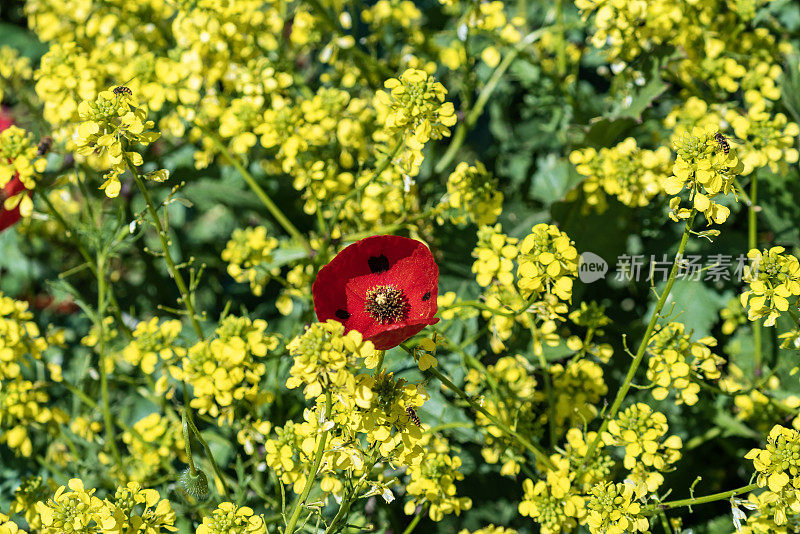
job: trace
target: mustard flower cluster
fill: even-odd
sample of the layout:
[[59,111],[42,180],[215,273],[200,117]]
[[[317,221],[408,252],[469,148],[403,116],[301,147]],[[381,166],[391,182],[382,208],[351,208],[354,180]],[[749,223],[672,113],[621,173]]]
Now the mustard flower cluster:
[[21,55],[17,49],[12,47],[4,45],[0,47],[0,101],[4,101],[4,93],[18,94],[27,89],[33,77],[33,71],[30,58]]
[[488,526],[471,532],[465,529],[459,532],[459,534],[517,534],[516,530],[510,528],[494,526],[493,524]]
[[593,487],[590,492],[591,496],[586,505],[588,510],[587,523],[592,534],[622,534],[628,532],[646,532],[649,528],[649,522],[647,518],[641,515],[641,506],[635,499],[634,486],[621,483],[602,483]]
[[[485,409],[495,417],[506,424],[513,423],[517,429],[533,435],[542,433],[543,423],[541,401],[532,367],[523,356],[502,356],[496,363],[480,370],[474,368],[470,370],[465,379],[465,391],[474,396],[480,395]],[[479,413],[476,418],[484,432],[485,444],[481,451],[484,460],[491,464],[501,463],[501,474],[507,476],[517,475],[524,460],[524,451],[511,441],[483,414]]]
[[767,167],[774,173],[785,173],[789,164],[797,163],[799,154],[795,146],[795,140],[800,132],[800,127],[795,123],[789,122],[784,114],[780,113],[772,114],[763,104],[750,106],[745,115],[731,109],[726,115],[726,119],[731,125],[737,137],[744,141],[744,146],[740,148],[743,167],[742,174],[749,174],[760,167]]
[[36,509],[41,519],[42,533],[47,534],[80,533],[85,534],[110,534],[124,532],[175,532],[175,514],[169,501],[161,498],[158,492],[152,489],[144,489],[136,482],[130,482],[125,486],[118,488],[112,498],[101,500],[95,496],[96,489],[86,489],[82,480],[75,478],[70,480],[66,486],[59,486],[52,498],[36,503]]
[[476,162],[474,166],[462,161],[449,176],[447,182],[447,200],[450,207],[458,211],[459,215],[452,218],[455,223],[464,223],[467,219],[480,226],[494,224],[502,211],[503,195],[498,189],[497,180],[490,175],[482,163]]
[[651,393],[656,400],[663,400],[672,392],[676,395],[675,404],[685,403],[690,406],[697,403],[701,380],[715,380],[721,377],[720,368],[725,361],[711,351],[718,343],[712,336],[707,336],[692,342],[689,334],[685,333],[685,324],[672,322],[656,330],[650,340],[648,350],[649,356],[647,376],[653,386]]
[[[559,435],[568,428],[574,425],[584,424],[597,416],[597,405],[608,392],[608,387],[605,382],[603,368],[595,362],[588,359],[574,358],[565,364],[554,364],[549,369],[552,379],[555,421]],[[540,393],[542,402],[546,403],[548,398]]]
[[177,320],[170,320],[160,321],[158,317],[154,317],[149,320],[140,322],[133,331],[131,342],[123,349],[121,354],[125,361],[135,366],[139,366],[146,374],[153,374],[158,363],[166,365],[173,363],[174,358],[184,357],[186,351],[175,343],[181,332],[181,322]]
[[27,302],[15,300],[0,293],[0,381],[20,378],[22,365],[30,365],[30,359],[40,360],[48,345],[47,341],[41,334],[38,326],[33,320],[33,315],[29,310],[29,306]]
[[431,138],[438,139],[451,135],[448,128],[456,124],[456,119],[453,104],[445,101],[447,90],[424,71],[416,69],[408,69],[397,78],[388,79],[384,85],[389,91],[377,91],[375,103],[379,121],[389,130],[400,133],[405,143],[414,150],[420,150]]
[[514,279],[514,260],[518,253],[517,240],[502,233],[501,225],[483,226],[477,232],[478,242],[472,254],[476,259],[472,267],[472,271],[476,276],[477,283],[484,288],[495,282],[507,286],[513,285]]
[[447,440],[426,434],[421,441],[426,452],[421,461],[410,466],[409,471],[410,480],[405,487],[410,498],[406,503],[404,509],[406,514],[411,515],[419,504],[423,502],[429,503],[428,514],[433,521],[440,521],[445,515],[454,513],[458,515],[463,511],[469,510],[472,506],[472,501],[467,497],[457,497],[455,483],[464,478],[459,469],[461,462],[460,458],[451,454],[451,448]]
[[[44,352],[52,342],[58,342],[58,335],[48,337],[42,335],[30,312],[27,303],[15,300],[0,293],[0,443],[6,444],[16,455],[31,456],[33,452],[33,437],[53,424],[63,423],[68,420],[68,416],[56,407],[49,408],[50,396],[46,390],[44,382],[28,380],[28,376],[35,375],[35,360],[41,360]],[[51,380],[56,381],[60,379],[60,366],[50,366]]]
[[[138,152],[130,151],[130,145],[134,143],[146,146],[156,140],[160,134],[150,130],[155,124],[147,119],[147,109],[139,105],[132,91],[121,90],[121,85],[101,92],[92,100],[83,100],[78,107],[78,112],[81,122],[78,127],[75,140],[77,153],[85,157],[97,168],[109,170],[104,176],[105,182],[101,185],[110,199],[118,196],[121,188],[119,177],[126,169],[126,159],[133,165],[138,166],[144,161]],[[158,181],[163,181],[164,175],[152,175],[159,176]]]
[[252,509],[246,506],[238,507],[234,504],[230,502],[222,502],[212,512],[210,517],[204,517],[202,523],[197,529],[196,534],[266,534],[267,531],[263,516],[255,515]]
[[[642,0],[577,0],[576,5],[585,17],[592,15],[595,28],[590,40],[595,47],[603,48],[612,65],[625,66],[663,46],[672,46],[684,51],[684,55],[668,68],[680,82],[691,88],[703,83],[716,93],[733,94],[741,91],[749,103],[771,102],[780,98],[778,82],[782,57],[788,50],[788,43],[777,43],[775,37],[767,28],[755,27],[752,23],[758,8],[771,0],[731,3],[720,0],[700,3],[671,0],[655,3]],[[705,31],[696,31],[701,26]]]
[[518,507],[520,515],[529,517],[541,526],[541,533],[546,534],[559,534],[572,531],[585,516],[585,503],[583,498],[574,494],[569,478],[564,476],[564,472],[560,470],[553,472],[548,472],[547,477],[536,481],[527,478],[523,483],[523,497]]
[[613,349],[609,343],[598,343],[595,339],[604,335],[603,327],[611,323],[611,319],[605,315],[605,308],[594,301],[580,303],[580,308],[571,312],[568,317],[575,325],[585,330],[584,336],[572,335],[566,340],[567,347],[576,352],[577,357],[589,355],[595,357],[604,363],[608,362],[613,354]]
[[169,472],[169,464],[177,457],[182,462],[186,461],[185,445],[181,422],[178,418],[171,419],[157,412],[154,412],[143,417],[134,423],[129,430],[122,433],[121,437],[130,452],[126,465],[127,472],[137,480],[148,480],[160,473]]
[[571,300],[572,287],[573,279],[577,277],[578,262],[578,253],[569,237],[555,226],[542,223],[533,227],[531,233],[524,237],[519,244],[518,268],[517,273],[519,287],[524,298],[529,298],[533,295],[540,295],[544,293],[552,293],[562,300],[567,301]]
[[661,183],[670,173],[670,153],[666,147],[661,147],[654,151],[639,148],[635,139],[629,137],[612,148],[602,148],[598,151],[592,148],[573,151],[569,156],[570,162],[576,165],[576,170],[587,179],[583,182],[583,190],[587,197],[586,202],[602,211],[606,206],[605,194],[614,197],[625,205],[632,207],[646,206],[652,198],[661,192]]
[[6,198],[6,194],[1,196],[2,208],[9,210],[19,207],[22,217],[30,216],[33,206],[27,191],[35,188],[40,174],[46,169],[46,160],[38,154],[37,144],[33,140],[32,135],[17,126],[11,125],[0,133],[0,189],[4,188],[14,179],[18,179],[25,188],[21,191],[16,191]]
[[202,341],[189,348],[182,360],[182,367],[172,366],[169,370],[175,379],[185,381],[193,387],[194,396],[190,404],[202,414],[207,413],[219,421],[231,423],[236,416],[237,405],[243,404],[249,408],[266,402],[267,397],[258,387],[266,369],[264,361],[268,353],[277,348],[279,342],[276,336],[266,333],[267,325],[265,321],[230,315],[224,318],[215,331],[216,337],[210,340]]
[[300,422],[289,421],[281,427],[275,427],[273,434],[265,443],[266,464],[277,476],[283,484],[293,485],[293,491],[299,494],[306,485],[307,470],[304,466],[312,464],[316,441],[319,437],[319,413],[307,408],[303,415],[304,420]]
[[[677,195],[686,188],[690,191],[689,199],[693,208],[705,215],[709,225],[714,223],[719,224],[725,222],[730,214],[730,209],[716,202],[714,198],[721,194],[726,195],[731,191],[734,178],[743,171],[743,166],[732,146],[727,152],[715,137],[717,133],[711,128],[703,129],[696,126],[691,132],[683,135],[674,145],[677,155],[672,175],[666,178],[661,184],[668,195]],[[681,200],[678,196],[674,196],[670,201],[670,217],[674,220],[685,219],[690,216],[691,210],[680,206]]]
[[295,361],[290,371],[290,376],[286,385],[290,390],[304,385],[303,391],[306,398],[317,398],[325,391],[334,392],[346,388],[352,390],[354,377],[349,370],[358,358],[364,358],[369,369],[377,365],[376,352],[371,341],[364,341],[360,333],[354,329],[344,335],[344,326],[338,321],[329,320],[325,323],[314,323],[300,336],[293,339],[287,346]]
[[776,424],[769,433],[765,449],[753,448],[745,457],[752,460],[757,474],[756,480],[759,486],[768,488],[758,498],[757,504],[762,504],[762,508],[769,508],[771,513],[770,517],[777,526],[786,525],[788,516],[800,514],[800,432]]
[[232,235],[221,255],[222,260],[228,263],[228,274],[239,283],[248,282],[254,295],[260,296],[270,279],[270,270],[265,266],[272,261],[272,251],[279,247],[277,238],[267,236],[267,229],[262,226],[252,228],[236,229]]
[[740,301],[743,307],[747,308],[749,321],[757,321],[765,317],[764,326],[772,326],[781,313],[787,311],[790,305],[789,299],[800,295],[800,263],[796,257],[784,253],[785,249],[780,246],[761,251],[754,249],[747,253],[752,265],[745,267],[743,279],[749,284],[749,288],[741,294]]
[[666,417],[661,412],[654,412],[650,406],[642,403],[637,403],[622,411],[608,425],[607,430],[601,437],[605,445],[625,447],[623,465],[629,472],[628,479],[632,481],[631,491],[635,493],[637,498],[656,491],[664,481],[663,472],[669,470],[670,466],[679,460],[681,456],[682,440],[676,435],[666,437],[668,430]]

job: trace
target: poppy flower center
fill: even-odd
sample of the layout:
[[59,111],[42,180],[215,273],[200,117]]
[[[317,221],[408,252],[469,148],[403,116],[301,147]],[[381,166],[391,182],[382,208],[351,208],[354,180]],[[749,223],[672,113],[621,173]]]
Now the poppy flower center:
[[365,301],[365,311],[380,324],[387,324],[397,322],[405,319],[408,313],[410,306],[405,296],[402,291],[390,285],[378,285],[367,291]]

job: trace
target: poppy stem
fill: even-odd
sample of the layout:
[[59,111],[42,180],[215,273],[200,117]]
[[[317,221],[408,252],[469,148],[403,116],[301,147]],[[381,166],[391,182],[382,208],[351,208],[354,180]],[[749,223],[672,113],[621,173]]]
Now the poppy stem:
[[212,467],[223,488],[222,495],[224,498],[229,499],[229,489],[220,468],[214,458],[210,447],[206,440],[203,437],[193,421],[193,417],[191,408],[188,404],[184,406],[185,419],[188,424],[189,428],[200,443],[204,450],[207,458],[211,464]]
[[191,475],[194,477],[197,476],[197,470],[193,458],[191,447],[191,442],[189,426],[187,420],[186,408],[182,412],[182,425],[184,440],[185,449],[187,457],[187,460]]
[[510,428],[504,423],[477,403],[466,393],[435,367],[432,367],[427,370],[436,377],[439,381],[464,400],[476,411],[481,413],[495,426],[508,435],[514,438],[521,445],[528,450],[543,464],[549,468],[554,467],[546,452],[523,436]]
[[286,216],[242,164],[230,151],[221,140],[208,129],[200,124],[194,124],[201,129],[223,155],[234,167],[242,177],[253,192],[261,201],[270,213],[282,228],[305,248],[309,255],[313,255],[313,250],[308,240]]

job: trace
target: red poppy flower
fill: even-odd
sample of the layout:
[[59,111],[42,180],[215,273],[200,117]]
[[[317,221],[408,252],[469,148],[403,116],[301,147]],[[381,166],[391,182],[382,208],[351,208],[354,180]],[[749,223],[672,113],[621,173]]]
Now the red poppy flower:
[[375,345],[376,349],[385,350],[394,347],[419,332],[426,326],[436,323],[438,284],[438,268],[430,251],[423,243],[412,239],[396,236],[381,235],[367,238],[350,245],[319,271],[312,288],[315,309],[319,322],[333,319],[342,323],[347,331],[356,330]]

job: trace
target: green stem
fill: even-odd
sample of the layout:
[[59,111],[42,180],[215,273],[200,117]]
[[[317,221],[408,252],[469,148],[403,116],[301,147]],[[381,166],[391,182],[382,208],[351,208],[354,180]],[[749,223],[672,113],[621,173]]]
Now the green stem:
[[669,296],[677,276],[680,265],[680,259],[683,255],[692,229],[692,225],[697,213],[695,209],[686,223],[682,237],[665,287],[658,300],[640,344],[623,382],[618,390],[614,401],[609,411],[604,418],[596,435],[589,445],[580,472],[584,470],[587,463],[593,456],[599,444],[602,435],[606,430],[610,421],[616,416],[631,386],[634,377],[641,363],[661,312]]
[[[71,241],[85,261],[92,273],[97,277],[97,270],[93,259],[88,252],[79,239],[78,235],[56,208],[45,192],[41,193],[43,194],[38,195],[46,204],[51,215],[64,227],[66,235]],[[111,288],[107,288],[107,297],[111,306],[117,325],[125,334],[129,339],[131,336],[131,331],[122,319],[119,305]]]
[[[751,178],[749,199],[750,203],[748,210],[748,245],[749,249],[757,249],[757,175],[754,173]],[[759,377],[762,373],[762,326],[759,320],[752,323],[754,348],[754,374]]]
[[551,460],[541,448],[531,442],[526,438],[510,428],[493,415],[478,404],[468,395],[435,367],[432,367],[427,370],[436,377],[439,381],[464,400],[476,411],[481,413],[503,432],[512,437],[521,445],[528,450],[543,464],[549,468],[553,467]]
[[230,491],[223,475],[213,455],[210,447],[194,423],[190,406],[188,404],[183,408],[185,409],[186,417],[190,429],[203,448],[208,459],[211,464],[216,476],[220,481],[223,487],[224,496],[227,500]]
[[477,99],[473,107],[464,120],[458,127],[452,141],[447,150],[435,167],[434,172],[440,173],[447,169],[464,141],[467,133],[474,125],[482,113],[485,106],[505,73],[519,54],[534,42],[540,38],[546,28],[541,28],[528,34],[508,53],[495,70]]
[[192,325],[200,340],[205,339],[202,329],[197,319],[197,315],[194,306],[193,300],[184,281],[180,272],[177,268],[170,251],[169,244],[169,238],[161,221],[157,209],[145,184],[126,152],[123,151],[123,156],[130,171],[133,176],[136,183],[145,200],[148,211],[157,230],[168,271],[175,282],[181,296],[181,300],[187,311]]
[[206,135],[220,152],[228,159],[250,188],[261,201],[282,228],[295,239],[300,242],[309,253],[313,252],[310,244],[306,238],[286,216],[276,204],[260,186],[255,179],[240,162],[237,157],[233,155],[221,140],[206,127],[196,124]]
[[687,506],[691,506],[729,499],[734,496],[755,490],[759,487],[757,483],[753,483],[736,489],[704,496],[665,502],[645,507],[642,511],[643,514],[648,515],[656,513],[660,511],[672,509]]
[[421,520],[424,514],[424,510],[420,510],[419,514],[416,514],[411,523],[404,529],[402,534],[410,534],[414,531],[418,524]]
[[194,463],[191,447],[191,443],[189,426],[187,420],[187,413],[186,406],[181,414],[182,418],[182,424],[185,447],[188,463],[190,471],[192,477],[197,477],[197,470]]
[[[295,530],[298,519],[308,496],[313,485],[321,464],[329,430],[325,430],[322,434],[316,451],[312,468],[308,476],[301,494],[297,499],[294,505],[293,511],[284,531],[284,534],[293,534]],[[326,392],[325,409],[325,420],[329,419],[331,415],[332,399],[330,391]]]
[[[540,349],[537,355],[544,379],[545,391],[548,404],[548,421],[550,446],[554,447],[556,443],[555,401],[552,383],[552,378],[550,374],[548,365],[542,350]],[[535,345],[536,341],[536,335],[533,324],[533,318],[530,316],[531,325],[530,329],[532,338],[531,342]],[[536,352],[535,346],[533,349]]]
[[96,265],[96,272],[98,287],[98,305],[97,316],[98,342],[99,370],[101,385],[102,414],[104,419],[105,435],[111,451],[120,472],[120,476],[125,476],[124,467],[120,453],[116,443],[116,435],[114,421],[110,409],[110,403],[107,372],[107,357],[105,347],[105,301],[106,285],[104,268],[105,267],[105,255],[99,252]]

